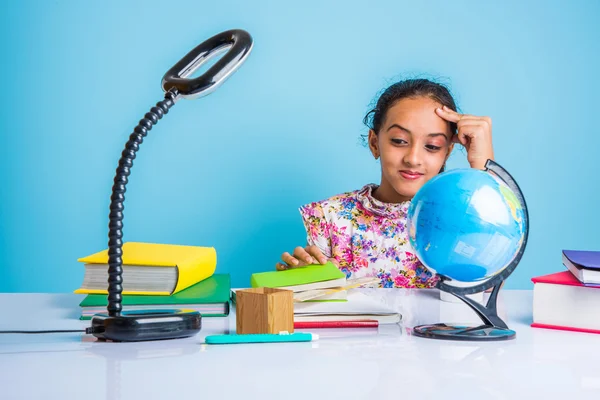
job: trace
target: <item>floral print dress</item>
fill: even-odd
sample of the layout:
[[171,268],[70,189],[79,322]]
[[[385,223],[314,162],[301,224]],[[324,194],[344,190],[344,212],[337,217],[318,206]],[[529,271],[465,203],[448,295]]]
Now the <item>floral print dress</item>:
[[322,201],[310,203],[299,208],[307,234],[308,245],[316,245],[327,258],[335,258],[347,278],[376,277],[380,279],[379,287],[390,288],[429,288],[435,285],[437,277],[427,270],[415,256],[408,240],[406,220],[409,201],[401,203],[384,203],[374,198],[372,194],[377,185],[369,184],[358,190],[341,194]]

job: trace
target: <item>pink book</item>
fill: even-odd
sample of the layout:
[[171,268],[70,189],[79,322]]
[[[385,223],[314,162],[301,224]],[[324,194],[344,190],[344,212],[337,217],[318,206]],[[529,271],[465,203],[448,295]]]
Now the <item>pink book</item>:
[[538,323],[532,323],[530,327],[558,330],[577,332],[589,333],[600,334],[600,330],[592,329],[581,328],[562,326],[553,325]]
[[569,271],[564,271],[541,276],[535,277],[531,279],[533,283],[543,283],[560,285],[564,285],[581,286],[581,287],[586,286],[581,282]]

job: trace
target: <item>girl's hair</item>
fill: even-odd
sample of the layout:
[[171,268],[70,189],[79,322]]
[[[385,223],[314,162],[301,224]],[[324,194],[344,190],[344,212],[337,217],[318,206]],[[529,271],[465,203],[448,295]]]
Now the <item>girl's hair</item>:
[[[444,105],[457,112],[457,108],[453,98],[446,86],[426,79],[407,79],[395,83],[388,87],[380,96],[375,106],[365,116],[363,120],[364,124],[370,129],[374,130],[375,134],[378,134],[382,124],[385,119],[387,111],[399,101],[405,98],[427,97]],[[454,134],[457,128],[456,123],[450,123],[452,134]]]

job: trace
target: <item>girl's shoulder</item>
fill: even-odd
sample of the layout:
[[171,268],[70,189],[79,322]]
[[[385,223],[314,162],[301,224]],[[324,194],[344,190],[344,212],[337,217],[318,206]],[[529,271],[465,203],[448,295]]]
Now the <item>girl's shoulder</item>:
[[363,188],[340,193],[324,199],[306,204],[300,207],[300,211],[304,216],[330,219],[335,216],[339,216],[340,214],[349,215],[355,214],[356,211],[364,211],[363,201],[371,192],[373,185],[371,184],[363,187]]
[[328,221],[340,220],[351,221],[359,220],[371,222],[374,220],[398,223],[405,220],[410,202],[408,201],[400,203],[384,203],[374,198],[373,193],[378,186],[374,184],[368,184],[359,189],[338,194],[322,200],[313,202],[300,207],[300,212],[304,218],[311,218],[324,219]]

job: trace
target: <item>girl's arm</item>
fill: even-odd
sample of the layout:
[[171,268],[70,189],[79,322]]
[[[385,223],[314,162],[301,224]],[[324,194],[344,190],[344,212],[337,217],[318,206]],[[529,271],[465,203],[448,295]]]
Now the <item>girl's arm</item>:
[[483,170],[488,159],[494,160],[494,156],[492,140],[492,121],[490,117],[485,116],[481,117],[465,114],[459,114],[445,106],[442,108],[437,108],[436,113],[445,120],[456,123],[458,128],[457,134],[453,136],[453,142],[462,144],[466,148],[468,161],[471,167]]
[[276,268],[280,270],[312,264],[324,264],[328,261],[332,261],[337,265],[337,260],[332,258],[330,231],[330,225],[320,203],[316,202],[300,208],[300,212],[307,235],[307,246],[303,247],[299,246],[294,249],[293,254],[286,252],[282,254],[282,261],[277,264]]

